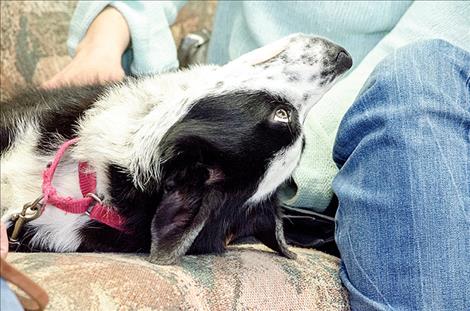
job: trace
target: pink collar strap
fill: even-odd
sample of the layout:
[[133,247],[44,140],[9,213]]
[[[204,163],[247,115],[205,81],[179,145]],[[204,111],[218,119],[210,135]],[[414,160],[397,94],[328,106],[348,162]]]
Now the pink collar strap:
[[46,168],[43,172],[43,178],[42,189],[44,197],[42,202],[45,207],[48,203],[68,213],[79,214],[87,214],[90,218],[120,231],[126,232],[125,224],[125,220],[113,207],[103,204],[96,194],[96,173],[91,170],[87,162],[79,162],[78,167],[78,173],[80,188],[83,198],[76,199],[71,197],[62,197],[58,195],[56,190],[52,184],[52,180],[57,167],[66,151],[70,146],[78,142],[80,138],[74,138],[64,143],[57,152],[52,162]]

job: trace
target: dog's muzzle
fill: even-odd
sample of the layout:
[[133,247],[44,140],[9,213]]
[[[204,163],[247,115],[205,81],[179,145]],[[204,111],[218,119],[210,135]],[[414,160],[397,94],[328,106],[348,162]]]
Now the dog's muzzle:
[[[269,63],[273,63],[279,60],[285,63],[291,63],[300,62],[312,66],[319,62],[324,66],[335,67],[336,74],[342,74],[351,68],[353,64],[351,55],[342,47],[326,39],[302,34],[293,34],[289,36],[257,49],[242,56],[231,62],[233,64],[247,64],[253,66]],[[317,56],[323,54],[325,55],[322,59]]]

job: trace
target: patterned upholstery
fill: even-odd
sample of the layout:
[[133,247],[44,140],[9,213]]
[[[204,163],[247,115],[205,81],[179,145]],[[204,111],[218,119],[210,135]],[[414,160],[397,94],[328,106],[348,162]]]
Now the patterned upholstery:
[[347,293],[342,287],[338,275],[338,258],[313,250],[294,248],[299,259],[289,260],[271,252],[261,245],[233,246],[225,255],[185,256],[177,266],[159,266],[146,262],[146,255],[112,254],[83,254],[15,253],[9,255],[9,261],[30,276],[47,290],[50,296],[50,310],[238,310],[348,310]]
[[[317,251],[297,248],[293,249],[298,255],[298,260],[287,260],[259,245],[232,246],[230,251],[221,256],[186,256],[178,266],[157,266],[146,261],[145,255],[116,254],[64,254],[42,253],[10,253],[7,260],[31,277],[46,289],[50,296],[49,310],[199,310],[348,310],[347,293],[341,285],[338,275],[339,259]],[[65,44],[69,22],[75,3],[70,1],[1,1],[1,97],[5,98],[12,95],[15,89],[31,85],[38,85],[51,77],[70,61]],[[195,2],[189,3],[179,16],[176,23],[172,28],[177,43],[185,33],[204,27],[210,28],[210,19],[215,9],[215,2]]]
[[36,1],[0,1],[1,27],[1,64],[2,72],[0,76],[1,94],[2,100],[11,95],[15,90],[33,84],[37,85],[50,78],[70,61],[65,43],[67,38],[69,20],[75,6],[75,2],[63,1],[46,2]]

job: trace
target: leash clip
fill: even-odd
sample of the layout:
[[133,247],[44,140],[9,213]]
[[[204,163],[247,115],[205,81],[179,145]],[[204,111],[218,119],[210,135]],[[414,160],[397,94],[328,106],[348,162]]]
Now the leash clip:
[[42,208],[44,204],[40,202],[45,196],[42,195],[32,202],[25,204],[21,212],[13,215],[11,219],[14,223],[14,227],[11,236],[9,237],[9,241],[10,245],[15,246],[19,246],[18,238],[25,224],[33,220],[38,218],[41,214]]

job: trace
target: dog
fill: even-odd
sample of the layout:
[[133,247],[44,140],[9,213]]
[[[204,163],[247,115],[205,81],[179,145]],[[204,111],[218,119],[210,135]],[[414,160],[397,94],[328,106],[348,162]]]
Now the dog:
[[[301,34],[295,34],[251,52],[223,66],[203,65],[180,71],[145,77],[130,78],[118,83],[46,90],[29,90],[1,104],[0,148],[1,152],[1,196],[2,220],[8,223],[10,235],[23,205],[37,199],[38,217],[25,224],[18,238],[21,250],[64,252],[150,252],[149,261],[161,264],[173,264],[186,254],[222,253],[229,241],[239,237],[253,236],[270,248],[287,258],[295,258],[295,254],[289,250],[284,237],[280,208],[276,195],[278,189],[291,175],[298,164],[305,144],[302,125],[310,109],[352,65],[352,59],[345,49],[325,39]],[[85,212],[77,213],[50,202],[53,194],[68,202],[75,199],[90,205]],[[81,178],[91,175],[95,185],[93,193],[83,193]],[[89,216],[97,205],[105,212],[100,218]],[[105,223],[110,217],[118,217],[122,228]]]

